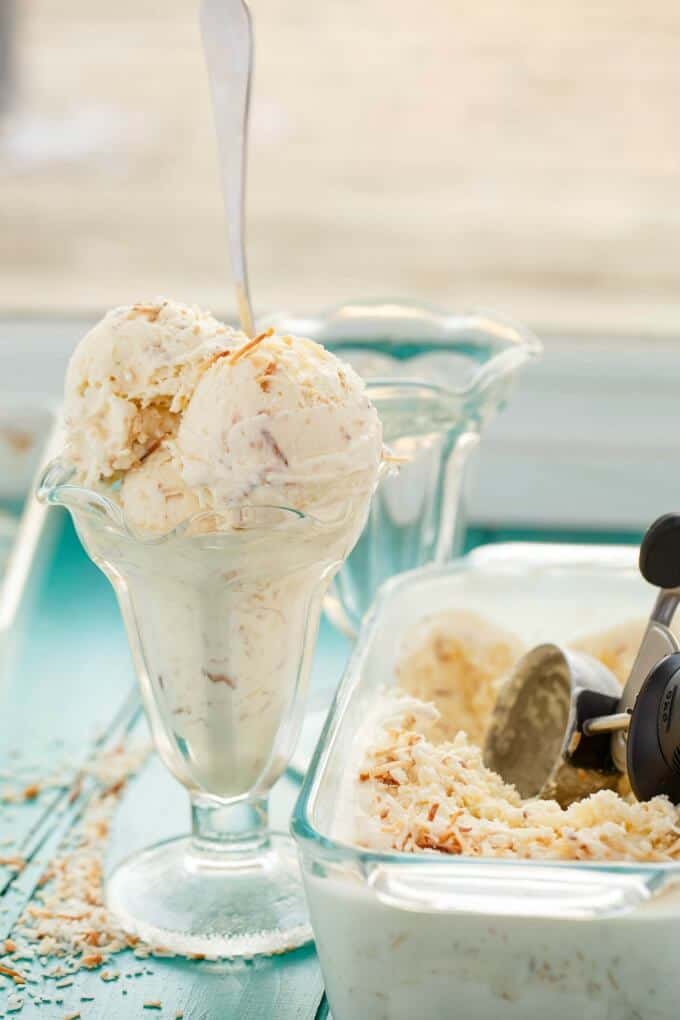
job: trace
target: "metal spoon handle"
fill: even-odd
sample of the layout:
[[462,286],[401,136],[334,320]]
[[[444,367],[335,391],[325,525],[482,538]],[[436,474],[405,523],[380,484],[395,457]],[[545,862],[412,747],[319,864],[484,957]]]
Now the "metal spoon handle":
[[202,0],[200,16],[204,50],[209,77],[220,160],[222,183],[232,265],[241,327],[248,336],[254,336],[254,321],[249,289],[245,243],[245,200],[248,124],[253,58],[253,33],[250,12],[244,0]]

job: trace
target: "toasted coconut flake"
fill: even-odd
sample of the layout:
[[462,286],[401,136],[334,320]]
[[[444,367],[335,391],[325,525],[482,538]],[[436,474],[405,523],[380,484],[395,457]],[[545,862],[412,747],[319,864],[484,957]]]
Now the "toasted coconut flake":
[[230,355],[230,364],[234,364],[243,357],[247,356],[264,340],[274,335],[274,329],[270,328],[247,342]]
[[26,861],[21,855],[12,855],[8,856],[0,856],[0,866],[4,866],[11,870],[18,872],[22,871],[26,865]]
[[[73,974],[81,968],[94,969],[102,966],[111,955],[129,947],[132,942],[104,907],[102,857],[109,830],[109,824],[127,780],[140,768],[148,753],[146,748],[132,751],[117,747],[97,756],[77,779],[79,791],[85,776],[93,777],[98,785],[87,804],[81,818],[39,880],[34,898],[30,901],[16,924],[11,938],[4,943],[5,953],[14,952],[14,958],[42,961],[44,966],[50,957],[59,957],[62,962],[45,968],[39,978],[54,980],[59,988],[71,986]],[[23,859],[9,858],[14,865],[23,864]]]
[[13,968],[3,964],[0,964],[0,974],[10,977],[17,985],[26,985],[26,978],[18,971]]
[[364,729],[365,744],[359,754],[349,801],[357,806],[350,821],[352,840],[371,849],[533,859],[605,861],[669,862],[680,860],[680,810],[663,796],[642,804],[606,789],[564,809],[555,801],[534,799],[523,801],[517,791],[484,765],[481,750],[461,731],[451,741],[433,741],[437,716],[434,706],[395,691],[383,696],[382,717],[369,736]]

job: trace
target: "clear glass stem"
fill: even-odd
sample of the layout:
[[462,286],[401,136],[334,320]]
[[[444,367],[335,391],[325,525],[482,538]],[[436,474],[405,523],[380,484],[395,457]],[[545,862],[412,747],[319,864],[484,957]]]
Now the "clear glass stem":
[[241,862],[244,857],[251,857],[262,852],[269,845],[268,812],[268,801],[266,797],[250,799],[228,804],[204,795],[193,795],[191,799],[192,823],[192,849],[202,857],[215,857],[224,864]]

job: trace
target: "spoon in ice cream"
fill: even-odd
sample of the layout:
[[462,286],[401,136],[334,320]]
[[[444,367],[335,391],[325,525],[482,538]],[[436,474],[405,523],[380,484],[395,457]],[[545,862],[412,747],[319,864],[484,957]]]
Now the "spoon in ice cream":
[[236,289],[238,311],[242,330],[250,337],[254,336],[254,321],[249,289],[245,245],[245,198],[248,124],[253,58],[253,33],[250,12],[244,0],[202,0],[200,13],[204,52],[209,76],[215,125],[217,134],[223,192],[232,267]]

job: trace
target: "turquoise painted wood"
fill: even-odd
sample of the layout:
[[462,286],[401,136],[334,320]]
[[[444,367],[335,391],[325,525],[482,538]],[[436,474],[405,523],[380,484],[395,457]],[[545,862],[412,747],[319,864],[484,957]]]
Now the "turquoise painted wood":
[[[130,695],[135,682],[116,602],[107,581],[86,558],[69,523],[65,522],[58,545],[44,576],[24,605],[18,627],[0,661],[0,790],[20,768],[26,785],[63,766],[63,785],[40,794],[33,802],[0,807],[0,840],[30,861],[20,875],[0,866],[0,939],[5,937],[33,893],[46,864],[72,826],[88,790],[69,803],[70,788],[80,765],[104,742],[142,739],[145,725]],[[105,984],[97,971],[82,971],[68,988],[44,991],[53,1000],[38,1006],[27,1001],[19,1013],[4,1013],[8,993],[15,990],[9,979],[0,977],[0,1017],[42,1018],[58,1020],[77,1013],[84,1020],[121,1020],[154,1016],[203,1020],[321,1020],[328,1015],[316,956],[311,946],[283,957],[246,963],[211,963],[173,959],[139,960],[127,951],[111,961],[122,977]],[[157,840],[186,831],[189,819],[186,794],[154,757],[130,785],[115,817],[106,864],[109,868],[127,854]],[[349,648],[327,624],[323,624],[314,667],[312,692],[333,689],[340,677]],[[467,544],[516,539],[635,541],[638,536],[472,531]],[[274,826],[285,830],[298,785],[288,775],[277,785],[271,802]],[[161,1001],[161,1011],[144,1009],[144,1002]],[[0,859],[9,847],[0,845]]]
[[[0,857],[17,852],[30,861],[20,875],[0,867],[0,939],[5,938],[31,896],[46,865],[75,820],[87,791],[69,804],[70,788],[80,766],[102,741],[138,740],[146,727],[130,696],[135,681],[116,603],[107,581],[87,560],[68,522],[41,585],[23,608],[18,628],[0,663],[0,788],[13,784],[18,770],[24,786],[60,768],[64,784],[20,805],[1,805],[0,840]],[[323,997],[323,983],[312,946],[286,956],[246,963],[212,963],[171,959],[139,960],[127,951],[112,959],[111,966],[122,973],[117,981],[105,983],[97,971],[82,971],[68,988],[57,990],[48,982],[43,993],[53,1000],[38,1006],[27,999],[20,1013],[5,1013],[8,994],[16,990],[10,979],[0,977],[0,1016],[41,1017],[57,1020],[78,1012],[83,1020],[125,1020],[138,1016],[172,1018],[181,1012],[187,1020],[314,1020]],[[188,830],[188,802],[184,792],[154,757],[130,785],[115,818],[106,865],[108,869],[127,854],[154,841]],[[336,685],[347,653],[345,642],[324,625],[314,668],[313,690]],[[285,831],[298,785],[286,775],[277,786],[272,799],[272,822]],[[144,1009],[144,1002],[161,1001],[161,1011]]]

